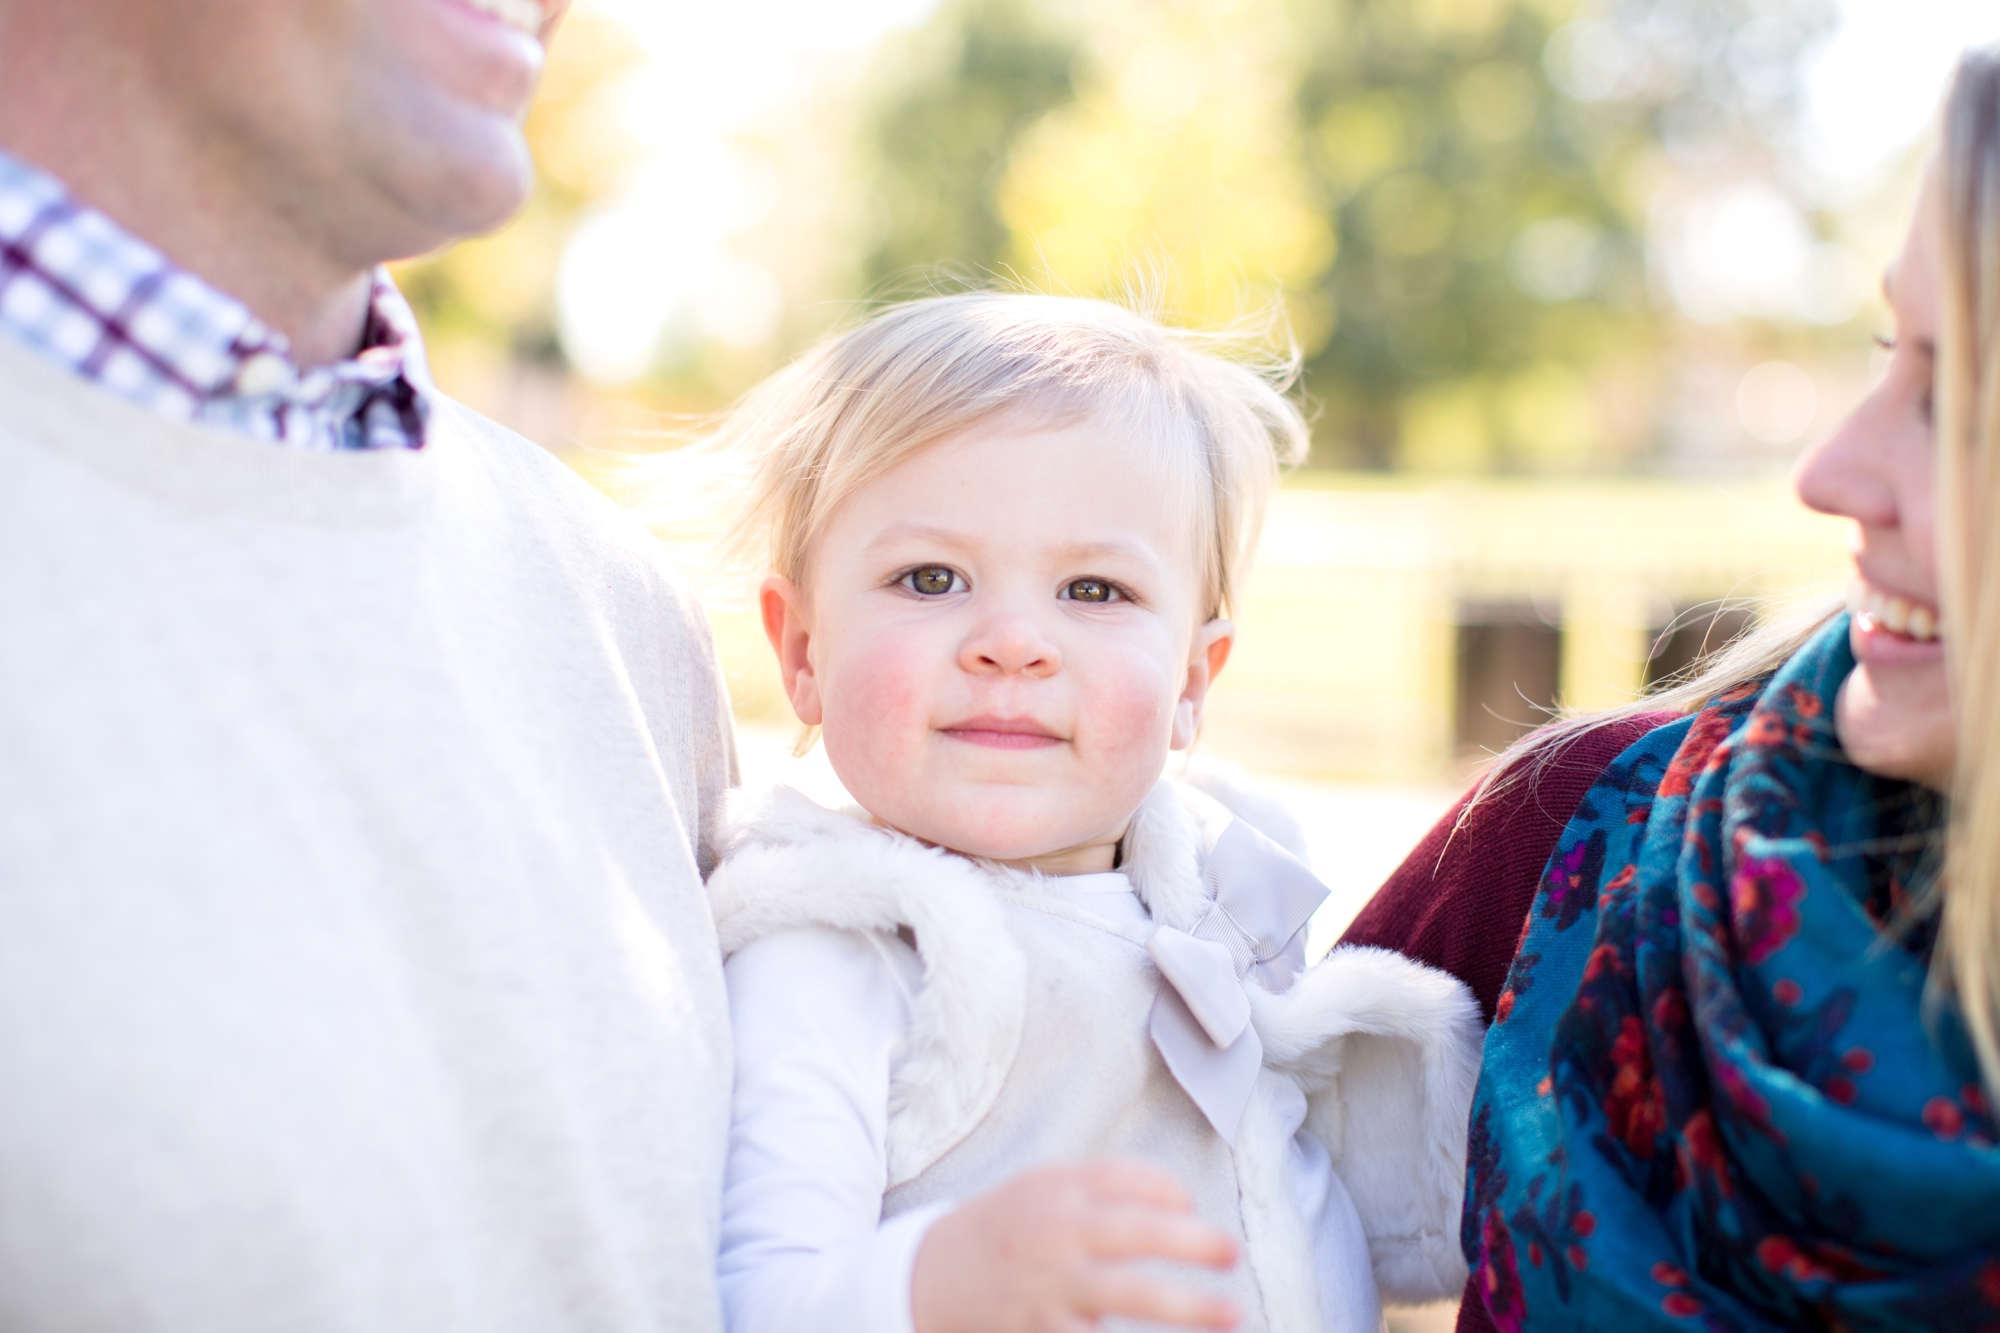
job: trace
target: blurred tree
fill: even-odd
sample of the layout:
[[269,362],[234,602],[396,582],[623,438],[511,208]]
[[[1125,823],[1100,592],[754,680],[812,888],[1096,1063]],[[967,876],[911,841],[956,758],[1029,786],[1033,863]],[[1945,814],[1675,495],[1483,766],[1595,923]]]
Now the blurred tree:
[[859,161],[866,216],[862,278],[871,293],[924,279],[945,267],[975,282],[993,274],[1005,254],[1010,232],[998,208],[998,190],[1011,151],[1021,132],[1073,96],[1077,38],[1030,0],[950,0],[925,27],[895,43],[880,67],[889,71],[861,116]]
[[906,74],[866,117],[860,158],[874,210],[863,269],[870,285],[928,268],[982,275],[1009,268],[1055,290],[1115,294],[1150,276],[1172,309],[1204,321],[1227,320],[1260,295],[1282,294],[1319,409],[1315,460],[1345,466],[1520,470],[1629,462],[1650,448],[1662,385],[1659,351],[1675,320],[1649,279],[1645,229],[1660,186],[1676,178],[1770,167],[1752,158],[1790,133],[1800,54],[1831,25],[1830,0],[1091,0],[1055,20],[1027,0],[954,0],[898,59]]
[[1796,107],[1798,55],[1831,21],[1825,0],[1622,0],[1574,7],[1559,0],[1339,0],[1311,6],[1318,17],[1296,92],[1305,158],[1338,233],[1340,257],[1309,288],[1324,303],[1327,337],[1311,350],[1307,381],[1325,408],[1316,453],[1323,461],[1378,466],[1533,468],[1646,447],[1644,428],[1617,439],[1615,394],[1630,391],[1669,316],[1648,291],[1644,229],[1649,198],[1665,172],[1714,168],[1785,135]]
[[[1101,294],[1139,286],[1148,298],[1205,323],[1230,322],[1285,288],[1302,286],[1323,270],[1335,254],[1335,236],[1298,159],[1296,118],[1291,103],[1297,35],[1282,0],[1219,0],[1198,5],[1158,0],[1102,0],[1091,9],[1089,60],[1075,100],[1052,113],[1020,139],[1001,190],[1002,211],[1014,233],[1009,252],[1013,265],[1036,281],[1062,290]],[[1297,311],[1294,318],[1309,325],[1311,312]]]

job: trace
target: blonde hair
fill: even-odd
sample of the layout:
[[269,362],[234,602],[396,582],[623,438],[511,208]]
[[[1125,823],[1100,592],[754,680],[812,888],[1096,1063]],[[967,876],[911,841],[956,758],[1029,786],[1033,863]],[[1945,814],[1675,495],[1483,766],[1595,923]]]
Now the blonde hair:
[[1207,615],[1225,614],[1240,589],[1278,469],[1304,460],[1310,438],[1302,414],[1286,396],[1299,370],[1295,348],[1273,356],[1267,341],[1246,333],[1206,333],[1174,328],[1128,307],[1103,301],[1019,293],[979,292],[928,298],[890,307],[854,327],[829,337],[751,391],[696,451],[732,464],[741,499],[721,547],[744,562],[804,583],[814,542],[846,499],[906,459],[967,430],[1002,420],[1035,430],[1101,416],[1151,447],[1186,518]]
[[[1919,896],[1919,905],[1941,907],[1931,978],[1934,997],[1954,993],[1989,1096],[2000,1100],[2000,48],[1988,47],[1963,55],[1945,102],[1938,167],[1942,228],[1938,238],[1940,320],[1935,377],[1942,612],[1957,751],[1941,860],[1932,893]],[[1839,608],[1810,604],[1762,625],[1668,688],[1610,712],[1565,719],[1528,736],[1500,757],[1465,808],[1534,777],[1578,737],[1609,722],[1653,711],[1691,712],[1730,688],[1765,679],[1799,651]]]
[[1940,563],[1946,650],[1957,750],[1946,842],[1937,975],[1953,986],[1989,1092],[2000,1092],[2000,48],[1970,51],[1962,58],[1945,105],[1941,151],[1940,324],[1935,381],[1939,471]]

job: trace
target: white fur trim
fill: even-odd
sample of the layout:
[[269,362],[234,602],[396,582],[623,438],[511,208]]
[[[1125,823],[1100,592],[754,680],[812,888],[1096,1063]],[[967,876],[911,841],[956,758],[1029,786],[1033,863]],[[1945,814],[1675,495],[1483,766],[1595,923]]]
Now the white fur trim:
[[1304,830],[1292,812],[1279,800],[1257,786],[1243,766],[1232,762],[1198,755],[1189,758],[1177,781],[1211,798],[1308,866],[1311,860]]
[[[913,1179],[969,1134],[992,1108],[1020,1046],[1025,967],[1002,916],[1002,892],[1036,893],[1038,879],[932,848],[853,815],[828,811],[788,788],[737,798],[725,860],[707,886],[725,954],[777,931],[810,926],[915,933],[925,975],[889,1094],[890,1187]],[[1388,1302],[1416,1302],[1457,1294],[1467,1274],[1457,1241],[1468,1117],[1482,1037],[1477,1007],[1461,982],[1388,951],[1351,947],[1337,949],[1280,997],[1248,988],[1268,1067],[1296,1081],[1308,1096],[1307,1128],[1324,1143],[1361,1219],[1381,1293]],[[1314,1328],[1320,1315],[1309,1246],[1285,1177],[1287,1154],[1265,1075],[1246,1113],[1236,1155],[1258,1279],[1273,1329]],[[1210,797],[1164,783],[1148,796],[1128,830],[1124,865],[1157,923],[1188,929],[1208,907],[1201,855],[1230,812]]]
[[1414,1303],[1458,1294],[1468,1274],[1458,1242],[1470,1104],[1479,1068],[1483,1030],[1473,997],[1458,980],[1386,950],[1350,946],[1337,949],[1281,996],[1252,991],[1254,1018],[1270,1066],[1293,1075],[1308,1094],[1307,1127],[1324,1143],[1363,1223],[1379,1288],[1387,1302]]
[[1206,913],[1211,894],[1201,875],[1203,853],[1214,837],[1205,837],[1199,814],[1221,814],[1226,821],[1226,812],[1201,795],[1162,781],[1152,790],[1130,821],[1122,846],[1123,856],[1119,867],[1128,877],[1156,923],[1186,931],[1192,929]]
[[726,858],[707,884],[724,955],[768,934],[809,926],[892,933],[905,924],[916,934],[925,977],[891,1081],[887,1152],[891,1187],[912,1179],[956,1145],[991,1109],[1018,1050],[1022,1030],[1025,967],[1002,919],[990,877],[977,864],[845,814],[827,811],[792,789],[777,787],[732,809],[732,834]]
[[1290,1155],[1275,1083],[1285,1077],[1268,1069],[1262,1070],[1238,1128],[1233,1157],[1236,1166],[1245,1233],[1247,1262],[1251,1264],[1265,1308],[1266,1326],[1275,1331],[1321,1329],[1323,1322],[1313,1246],[1287,1173]]

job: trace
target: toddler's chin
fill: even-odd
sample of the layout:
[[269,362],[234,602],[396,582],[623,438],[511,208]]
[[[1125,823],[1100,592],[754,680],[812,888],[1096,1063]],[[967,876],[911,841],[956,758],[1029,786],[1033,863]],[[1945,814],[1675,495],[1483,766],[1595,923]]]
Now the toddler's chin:
[[1071,821],[1043,810],[1007,810],[1002,802],[990,802],[979,812],[959,818],[948,812],[908,810],[899,812],[900,818],[875,813],[878,820],[917,839],[969,857],[1009,863],[1029,862],[1049,857],[1090,841],[1093,830],[1070,827]]
[[1022,862],[1049,855],[1069,845],[1063,842],[1051,842],[1045,824],[1040,832],[1004,827],[967,828],[938,823],[929,834],[917,828],[898,828],[914,837],[968,857],[1003,862]]

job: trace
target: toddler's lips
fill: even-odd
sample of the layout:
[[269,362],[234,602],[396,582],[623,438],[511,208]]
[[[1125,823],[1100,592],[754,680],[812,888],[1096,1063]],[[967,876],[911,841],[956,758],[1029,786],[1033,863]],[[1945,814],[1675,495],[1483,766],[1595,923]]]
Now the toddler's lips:
[[991,717],[978,717],[939,729],[942,734],[959,741],[988,748],[1016,750],[1036,749],[1063,743],[1061,738],[1043,725],[1030,719],[1011,719]]

